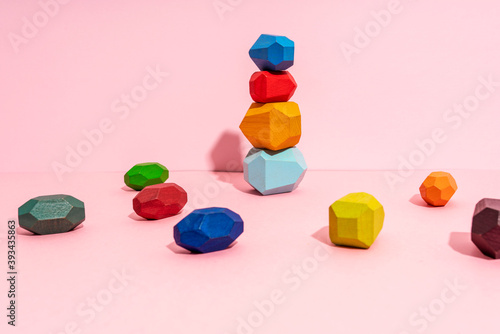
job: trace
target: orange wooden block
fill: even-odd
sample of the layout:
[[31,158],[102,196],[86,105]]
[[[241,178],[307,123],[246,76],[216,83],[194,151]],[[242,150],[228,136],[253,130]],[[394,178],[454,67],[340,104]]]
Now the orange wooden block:
[[450,174],[446,172],[439,171],[437,172],[433,172],[427,177],[419,188],[422,199],[427,203],[432,206],[442,206],[446,205],[458,188],[455,180]]
[[300,111],[297,104],[293,102],[276,102],[274,103],[253,103],[250,107],[240,125],[241,131],[254,147],[272,150],[280,150],[295,146],[299,142],[301,135],[301,118]]

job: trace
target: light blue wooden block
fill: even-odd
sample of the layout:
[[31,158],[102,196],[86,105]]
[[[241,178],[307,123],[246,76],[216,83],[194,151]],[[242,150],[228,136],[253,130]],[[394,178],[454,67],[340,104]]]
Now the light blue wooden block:
[[290,192],[296,189],[302,180],[307,169],[306,163],[302,154],[298,148],[294,147],[282,150],[275,151],[252,148],[248,153],[244,161],[244,178],[248,183],[263,195],[267,195]]

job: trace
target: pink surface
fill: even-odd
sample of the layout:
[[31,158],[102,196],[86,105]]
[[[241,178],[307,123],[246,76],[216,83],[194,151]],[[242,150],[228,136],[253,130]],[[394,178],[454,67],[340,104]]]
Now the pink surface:
[[[470,241],[469,229],[475,203],[483,197],[500,197],[498,186],[491,181],[500,178],[500,172],[451,171],[457,181],[459,189],[448,205],[442,208],[426,207],[416,193],[427,172],[418,172],[396,191],[391,191],[382,172],[318,172],[311,171],[296,192],[265,197],[256,194],[244,181],[241,173],[173,172],[169,180],[183,186],[189,194],[188,207],[180,215],[157,221],[142,221],[132,212],[132,199],[136,192],[123,189],[122,173],[74,173],[77,177],[57,185],[50,174],[2,174],[0,178],[4,190],[0,195],[3,219],[17,216],[17,207],[30,198],[41,194],[68,193],[86,202],[87,218],[82,228],[62,235],[33,236],[18,229],[19,273],[18,326],[15,332],[2,321],[2,333],[245,333],[495,333],[497,326],[500,269],[497,261],[484,258]],[[370,192],[384,205],[386,217],[383,229],[372,247],[368,250],[335,247],[329,243],[327,231],[328,217],[327,208],[333,201],[352,191]],[[192,209],[207,206],[225,206],[239,213],[245,221],[245,231],[231,249],[204,255],[189,255],[173,244],[173,226]],[[4,221],[0,235],[4,246],[6,225]],[[239,328],[241,319],[255,327]],[[123,271],[126,275],[123,283],[115,278]],[[2,280],[0,290],[7,291],[6,281]],[[98,311],[90,311],[93,300]],[[272,298],[276,303],[264,302]]]
[[[296,63],[290,70],[299,85],[293,100],[298,103],[303,113],[303,137],[300,146],[311,169],[397,169],[401,159],[408,159],[418,147],[415,142],[431,138],[434,128],[443,129],[445,139],[414,165],[420,169],[455,168],[500,169],[500,155],[490,153],[500,150],[499,114],[500,104],[498,83],[490,91],[480,88],[480,77],[500,81],[499,2],[495,0],[476,1],[458,0],[421,1],[405,0],[316,1],[312,2],[263,0],[130,1],[67,1],[45,23],[40,5],[54,0],[2,1],[0,5],[0,40],[1,148],[7,159],[0,165],[0,171],[50,171],[54,162],[65,163],[68,150],[80,148],[85,155],[68,167],[80,171],[121,171],[140,161],[160,161],[173,170],[235,170],[249,147],[237,128],[251,102],[247,81],[257,69],[248,56],[248,50],[261,33],[284,34],[296,42]],[[85,131],[98,130],[101,120],[110,120],[105,135],[89,148],[85,146]],[[24,18],[33,23],[34,17],[41,26],[37,32],[23,31]],[[25,38],[25,43],[12,47],[12,33]],[[161,73],[157,80],[142,81],[155,68]],[[137,97],[130,108],[121,100],[132,93]],[[467,104],[470,111],[457,109],[454,104]],[[151,88],[141,96],[141,85]],[[475,93],[485,97],[475,104]],[[364,38],[360,32],[366,30],[370,36]]]

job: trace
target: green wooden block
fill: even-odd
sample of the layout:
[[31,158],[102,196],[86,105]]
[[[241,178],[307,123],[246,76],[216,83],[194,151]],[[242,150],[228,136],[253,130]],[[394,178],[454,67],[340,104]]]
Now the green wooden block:
[[124,176],[124,181],[127,186],[135,190],[141,190],[147,186],[157,184],[163,183],[167,180],[169,176],[169,172],[167,168],[159,163],[153,162],[149,162],[147,163],[142,163],[134,165]]
[[56,195],[41,196],[31,199],[22,205],[18,210],[19,226],[33,233],[42,235],[67,232],[72,230],[79,225],[85,220],[85,211],[83,202],[69,195],[58,194]]

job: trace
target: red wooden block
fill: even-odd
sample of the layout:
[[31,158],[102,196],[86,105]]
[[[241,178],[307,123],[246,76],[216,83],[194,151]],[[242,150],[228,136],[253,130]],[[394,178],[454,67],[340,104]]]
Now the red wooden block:
[[287,71],[260,71],[254,73],[251,77],[249,82],[250,90],[250,94],[253,100],[260,103],[281,102],[287,102],[293,95],[297,87],[297,85],[292,75]]
[[137,194],[133,200],[133,210],[140,216],[147,219],[162,219],[176,214],[180,212],[187,202],[187,194],[183,188],[174,183],[163,183],[146,187]]

